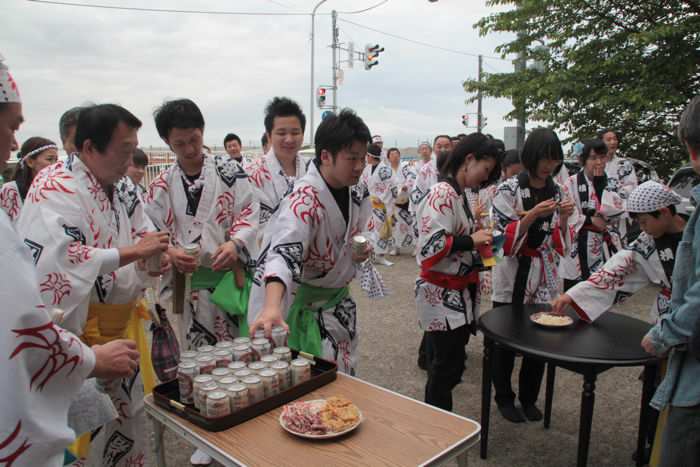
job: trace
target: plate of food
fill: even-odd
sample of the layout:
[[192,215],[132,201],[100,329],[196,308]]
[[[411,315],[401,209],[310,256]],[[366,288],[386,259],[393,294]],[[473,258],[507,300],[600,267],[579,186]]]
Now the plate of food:
[[574,320],[570,317],[566,315],[560,315],[549,312],[538,312],[530,315],[530,320],[536,324],[542,326],[547,327],[558,328],[570,326],[574,323]]
[[338,437],[350,432],[357,428],[363,420],[362,413],[349,399],[342,397],[331,397],[327,399],[294,402],[284,406],[279,419],[280,424],[287,432],[300,437],[311,439],[326,439]]

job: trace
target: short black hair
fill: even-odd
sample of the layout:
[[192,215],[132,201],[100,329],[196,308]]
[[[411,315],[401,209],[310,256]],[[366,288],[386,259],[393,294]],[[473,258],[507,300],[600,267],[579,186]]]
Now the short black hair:
[[343,109],[338,115],[333,114],[329,116],[322,121],[317,130],[315,136],[315,155],[316,161],[320,162],[322,149],[330,153],[334,161],[340,151],[349,147],[356,142],[367,144],[371,141],[371,134],[367,126],[364,122],[355,112],[350,109]]
[[371,143],[368,147],[367,152],[372,155],[377,157],[377,158],[381,156],[382,148],[375,143]]
[[154,111],[154,118],[156,127],[159,135],[164,141],[168,140],[170,132],[173,128],[188,129],[198,129],[203,130],[205,125],[203,116],[198,106],[191,99],[179,99],[177,100],[167,101]]
[[502,169],[505,169],[513,165],[521,164],[520,155],[518,149],[512,149],[504,152],[503,159],[501,165]]
[[439,138],[445,138],[451,141],[452,141],[452,138],[448,135],[444,134],[440,134],[435,137],[433,141],[433,147]]
[[521,162],[528,172],[536,172],[538,163],[541,160],[563,161],[563,152],[560,140],[557,135],[553,130],[546,128],[535,128],[527,137],[520,156]]
[[393,151],[395,151],[399,153],[399,157],[401,155],[401,151],[396,147],[392,147],[388,149],[386,153],[388,159],[389,154]]
[[296,117],[299,119],[302,131],[305,131],[306,118],[300,106],[294,101],[286,97],[275,97],[267,104],[265,111],[264,125],[267,133],[271,133],[274,125],[274,118],[279,117]]
[[621,141],[621,136],[619,132],[615,130],[608,128],[600,128],[596,133],[597,138],[602,140],[605,134],[608,133],[614,133],[618,140],[618,142]]
[[79,151],[82,150],[85,141],[90,140],[99,152],[104,152],[112,139],[113,134],[119,123],[123,123],[128,127],[134,129],[139,129],[142,125],[141,121],[128,110],[118,105],[112,104],[101,104],[82,108],[79,116],[76,129],[75,144]]
[[263,133],[262,137],[261,138],[261,146],[263,146],[264,147],[267,143],[268,145],[268,140],[267,133]]
[[83,108],[82,106],[77,106],[70,109],[63,113],[59,120],[59,131],[60,137],[62,142],[65,142],[68,136],[70,129],[77,126],[78,120],[80,113]]
[[[49,139],[42,137],[31,137],[23,143],[17,156],[21,162],[17,164],[13,178],[17,185],[18,191],[22,200],[25,199],[34,176],[33,169],[26,164],[26,161],[22,162],[27,154],[42,147],[51,145],[56,146],[55,142]],[[35,159],[45,151],[42,151],[30,156],[30,159]]]
[[242,142],[239,136],[233,133],[230,133],[225,136],[224,141],[224,147],[225,147],[227,143],[234,140],[237,141],[242,147]]
[[602,139],[588,139],[583,141],[583,146],[581,154],[579,156],[580,163],[584,165],[590,156],[591,150],[597,154],[602,155],[607,155],[607,147]]
[[463,165],[466,158],[473,153],[475,160],[486,160],[491,159],[497,162],[490,174],[489,179],[484,182],[482,186],[486,186],[497,181],[501,173],[501,169],[500,165],[504,154],[494,139],[478,132],[475,132],[460,139],[460,141],[453,149],[450,156],[440,169],[440,175],[442,179],[454,179],[458,171]]
[[132,158],[133,164],[134,166],[141,167],[145,167],[147,166],[149,161],[148,157],[144,151],[139,148],[136,148]]
[[[659,218],[661,214],[660,210],[656,210],[651,212],[645,213],[630,213],[630,217],[636,220],[640,214],[647,214],[654,217],[655,218]],[[665,207],[669,209],[671,215],[676,215],[677,211],[675,205],[670,205]]]
[[681,114],[677,133],[682,144],[685,143],[691,148],[696,151],[700,150],[700,96],[695,96],[690,102]]

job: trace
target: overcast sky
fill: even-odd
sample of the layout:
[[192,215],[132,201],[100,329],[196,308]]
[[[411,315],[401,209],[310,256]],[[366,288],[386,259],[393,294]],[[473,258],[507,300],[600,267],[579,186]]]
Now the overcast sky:
[[[219,145],[228,131],[238,132],[245,144],[258,143],[263,130],[264,105],[272,96],[285,95],[298,101],[309,118],[310,16],[243,16],[152,13],[51,5],[19,0],[0,1],[0,49],[19,84],[24,102],[25,123],[17,136],[20,143],[30,136],[40,135],[58,140],[57,120],[65,109],[87,102],[113,102],[125,106],[145,122],[139,134],[141,146],[162,145],[153,125],[152,111],[165,99],[187,97],[197,102],[206,119],[205,140],[208,145]],[[368,43],[379,43],[387,49],[380,57],[380,65],[366,72],[360,62],[352,69],[345,69],[345,79],[339,91],[339,105],[354,108],[374,133],[383,135],[386,145],[409,146],[440,133],[466,132],[461,124],[461,114],[476,111],[476,104],[466,105],[462,81],[477,74],[477,58],[424,47],[368,30],[340,21],[341,42],[354,41],[358,50]],[[494,10],[487,8],[484,0],[441,0],[435,4],[424,0],[393,0],[365,14],[339,15],[343,18],[379,30],[443,47],[495,57],[494,47],[510,38],[504,35],[479,36],[472,24]],[[79,3],[158,8],[266,12],[310,12],[318,0],[156,0],[146,3],[134,0],[74,0]],[[322,14],[316,21],[316,85],[331,83],[331,16]],[[485,100],[484,111],[489,120],[486,131],[502,138],[505,122],[501,117],[511,109],[508,101]],[[328,0],[318,12],[359,10],[379,0]],[[511,62],[485,58],[485,72],[511,70]],[[321,116],[316,108],[316,126]]]

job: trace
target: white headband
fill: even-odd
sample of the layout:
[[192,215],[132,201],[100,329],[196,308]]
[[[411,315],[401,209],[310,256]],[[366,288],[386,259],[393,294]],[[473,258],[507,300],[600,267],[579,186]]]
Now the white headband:
[[39,154],[44,151],[50,149],[54,149],[58,150],[58,146],[54,144],[49,144],[37,148],[31,151],[25,155],[22,155],[22,158],[20,162],[23,163],[26,159],[38,154]]
[[11,103],[21,103],[19,91],[16,83],[9,71],[8,67],[4,62],[4,58],[0,53],[0,102]]

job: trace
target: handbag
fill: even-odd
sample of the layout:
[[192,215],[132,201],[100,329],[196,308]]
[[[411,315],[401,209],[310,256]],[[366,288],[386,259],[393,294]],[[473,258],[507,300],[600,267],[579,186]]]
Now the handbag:
[[157,303],[154,306],[159,319],[159,324],[154,320],[151,326],[152,335],[151,358],[153,367],[157,377],[162,383],[176,379],[178,366],[180,357],[179,345],[174,331],[167,317],[165,309]]

